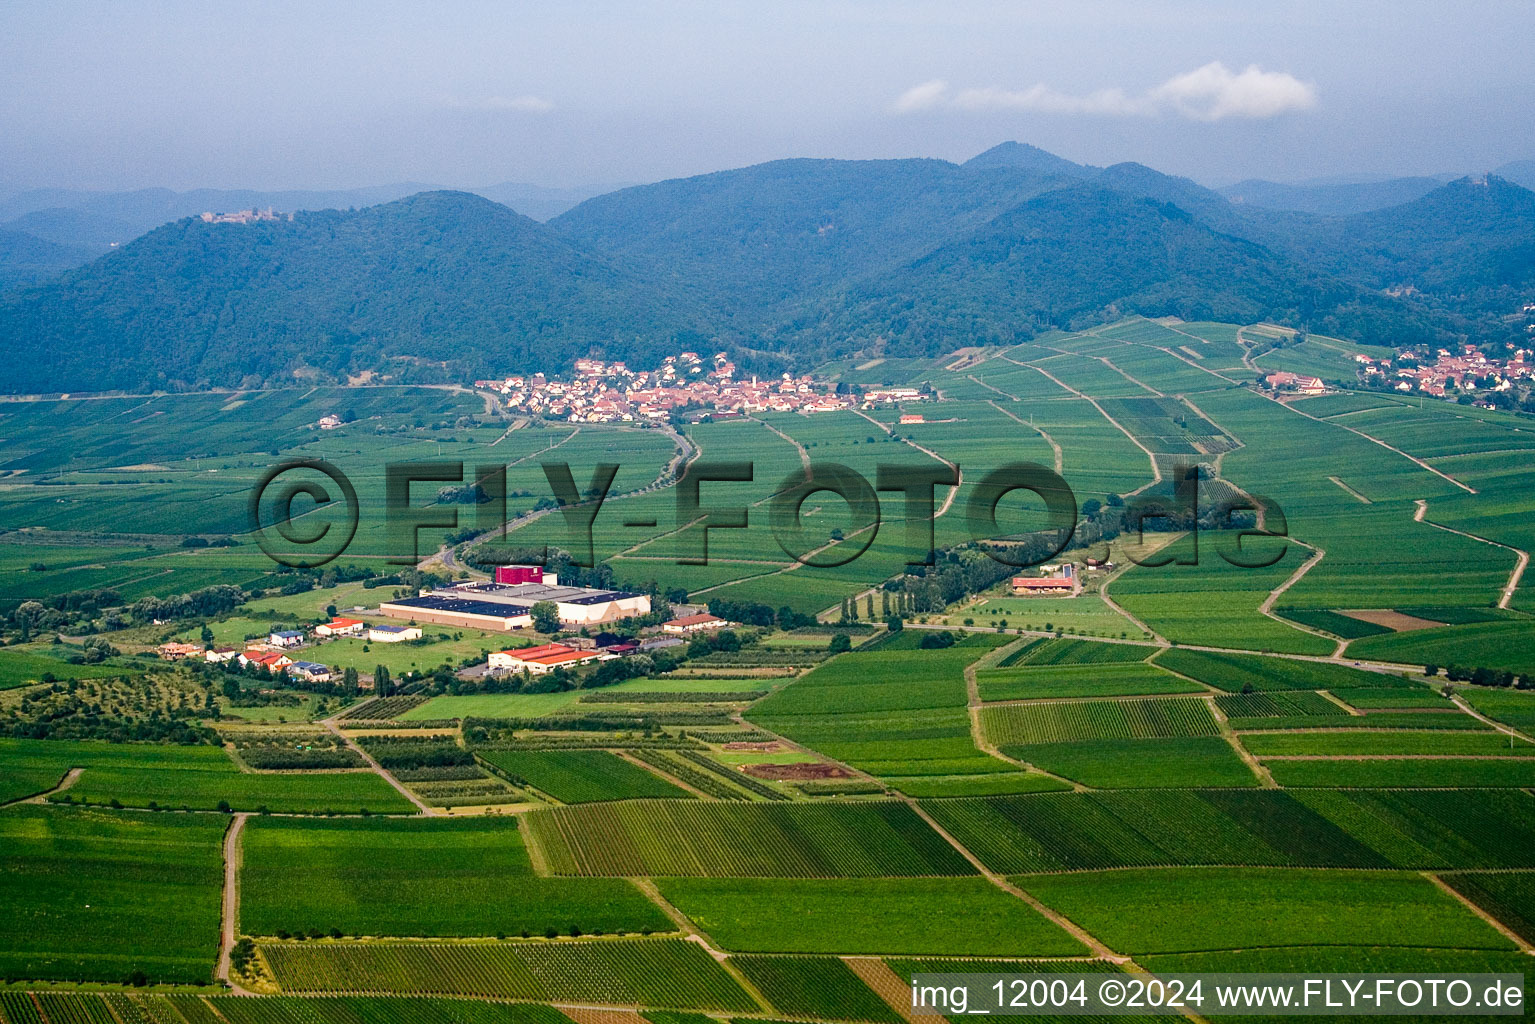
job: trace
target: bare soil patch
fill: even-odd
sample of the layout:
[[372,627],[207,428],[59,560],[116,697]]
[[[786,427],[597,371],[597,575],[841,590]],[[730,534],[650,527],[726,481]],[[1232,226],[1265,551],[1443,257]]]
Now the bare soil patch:
[[1443,623],[1413,616],[1389,609],[1337,609],[1338,613],[1351,618],[1381,626],[1397,632],[1440,627]]
[[742,767],[746,773],[758,778],[771,780],[788,781],[818,780],[850,778],[852,773],[838,765],[822,762],[809,762],[788,764],[750,764]]

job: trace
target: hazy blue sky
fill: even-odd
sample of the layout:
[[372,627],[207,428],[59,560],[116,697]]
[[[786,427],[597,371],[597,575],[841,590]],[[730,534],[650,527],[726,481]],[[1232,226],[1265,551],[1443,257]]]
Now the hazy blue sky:
[[346,3],[71,2],[10,0],[0,5],[0,187],[338,187],[409,180],[466,186],[513,180],[555,185],[652,180],[791,156],[872,157],[923,156],[963,159],[1003,139],[1025,140],[1080,161],[1103,164],[1132,159],[1211,183],[1258,175],[1283,180],[1358,172],[1473,171],[1535,156],[1534,5],[1522,2],[1091,2],[1040,3],[914,2]]

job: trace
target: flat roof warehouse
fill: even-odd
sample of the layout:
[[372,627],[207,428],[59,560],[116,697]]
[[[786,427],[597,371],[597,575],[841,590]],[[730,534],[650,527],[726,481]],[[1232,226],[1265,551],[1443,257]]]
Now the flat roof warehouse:
[[381,603],[380,612],[387,616],[439,624],[507,631],[531,627],[529,611],[534,604],[544,601],[553,602],[562,623],[578,626],[606,623],[650,613],[649,595],[626,592],[528,582],[515,584],[477,582],[457,585],[420,596]]

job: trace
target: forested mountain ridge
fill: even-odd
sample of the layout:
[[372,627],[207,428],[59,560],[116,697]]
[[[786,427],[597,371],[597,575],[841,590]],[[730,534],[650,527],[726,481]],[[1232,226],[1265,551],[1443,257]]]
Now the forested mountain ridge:
[[56,280],[0,295],[0,339],[18,358],[5,390],[35,392],[341,380],[366,369],[398,380],[442,380],[563,367],[585,354],[647,366],[681,348],[733,351],[755,371],[860,351],[932,355],[965,345],[1023,340],[1042,330],[1082,326],[1128,313],[1246,321],[1269,319],[1380,344],[1514,341],[1523,335],[1508,318],[1535,286],[1535,193],[1496,177],[1452,182],[1408,203],[1340,218],[1243,206],[1191,181],[1131,163],[1091,169],[1019,144],[998,147],[964,166],[937,160],[788,160],[626,189],[593,198],[544,225],[465,192],[431,192],[355,211],[323,211],[245,225],[178,220]]
[[1039,191],[1068,184],[1071,180],[1008,167],[970,170],[937,159],[873,161],[787,160],[627,189],[592,199],[551,221],[550,227],[578,244],[630,260],[664,274],[702,303],[725,314],[740,331],[760,331],[808,295],[927,252]]
[[894,270],[859,282],[783,328],[784,347],[811,349],[825,336],[845,336],[862,345],[880,344],[889,355],[933,354],[972,344],[1015,344],[1050,329],[1086,326],[1125,309],[1158,316],[1250,322],[1262,319],[1312,321],[1373,299],[1357,288],[1324,276],[1305,273],[1261,245],[1217,231],[1174,204],[1099,188],[1096,181],[1035,196],[998,216],[980,228]]
[[698,326],[660,284],[643,280],[498,204],[464,193],[435,192],[353,212],[322,211],[248,224],[208,224],[194,218],[168,224],[114,253],[42,287],[20,290],[0,299],[0,335],[20,358],[6,377],[9,391],[197,386],[294,379],[294,373],[336,380],[365,369],[388,368],[408,380],[416,367],[440,364],[432,377],[473,375],[498,366],[561,365],[595,347],[639,360],[656,345]]

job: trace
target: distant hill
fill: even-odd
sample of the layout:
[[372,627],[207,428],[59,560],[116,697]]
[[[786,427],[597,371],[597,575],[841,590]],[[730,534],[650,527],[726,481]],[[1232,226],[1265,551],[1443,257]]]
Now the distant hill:
[[0,336],[14,361],[4,385],[7,391],[48,391],[61,385],[92,390],[178,385],[237,385],[246,379],[291,380],[296,372],[335,378],[363,369],[386,369],[401,379],[460,379],[492,367],[555,365],[592,352],[633,359],[686,333],[696,323],[666,298],[667,291],[557,237],[542,225],[482,198],[463,193],[434,192],[354,212],[326,211],[246,225],[208,224],[189,218],[160,228],[110,255],[45,285],[0,297]]
[[0,291],[16,286],[33,284],[55,276],[66,270],[82,265],[98,255],[96,250],[83,247],[60,245],[24,232],[0,229]]
[[396,200],[434,187],[417,183],[398,184],[346,190],[298,190],[276,191],[203,189],[181,192],[160,188],[118,192],[94,192],[58,189],[32,190],[0,202],[0,225],[40,233],[17,220],[52,224],[44,237],[65,244],[103,245],[126,242],[163,224],[207,211],[224,212],[271,207],[283,211],[359,208]]
[[1006,167],[1047,175],[1061,175],[1086,179],[1095,177],[1102,169],[1076,163],[1029,144],[1010,140],[991,148],[965,162],[964,167],[974,169]]
[[1234,203],[1277,210],[1287,210],[1331,216],[1345,216],[1402,204],[1420,198],[1443,184],[1440,180],[1428,177],[1405,177],[1376,182],[1306,185],[1286,184],[1254,179],[1220,189],[1220,194]]
[[788,326],[785,333],[799,345],[815,345],[819,337],[847,335],[863,343],[882,342],[891,355],[932,355],[970,344],[1015,344],[1043,331],[1084,326],[1132,310],[1147,315],[1249,322],[1261,319],[1309,319],[1361,298],[1357,289],[1302,272],[1260,245],[1217,232],[1176,205],[1098,187],[1094,182],[1033,197],[969,233],[889,273],[860,283]]
[[[10,241],[13,280],[40,282],[0,296],[0,344],[17,357],[1,388],[26,392],[342,379],[366,369],[417,382],[566,366],[578,356],[598,354],[649,367],[678,348],[726,349],[755,373],[864,350],[930,355],[975,343],[1017,341],[1054,327],[1079,327],[1128,313],[1242,321],[1267,319],[1373,343],[1498,343],[1525,338],[1513,315],[1535,290],[1535,194],[1497,176],[1452,182],[1404,203],[1343,216],[1234,203],[1216,191],[1132,162],[1088,169],[1019,143],[1000,146],[963,165],[936,160],[789,160],[623,189],[588,199],[544,224],[468,192],[428,192],[362,209],[301,212],[292,219],[241,225],[180,219],[49,281],[47,275],[87,256],[24,234]],[[40,224],[55,206],[18,214]]]
[[[22,232],[47,241],[100,254],[169,222],[202,213],[271,208],[280,212],[357,209],[389,202],[440,187],[411,182],[380,186],[334,190],[282,190],[276,191],[203,189],[179,192],[167,189],[147,189],[119,192],[98,192],[58,189],[32,190],[0,201],[0,229]],[[511,208],[535,220],[546,221],[585,200],[624,186],[593,186],[561,189],[511,182],[467,190]],[[0,266],[0,287],[4,287],[5,271]]]
[[1528,189],[1535,190],[1535,160],[1513,161],[1496,169],[1496,175]]
[[1066,181],[1010,168],[976,170],[933,159],[872,161],[787,160],[627,189],[593,199],[552,220],[549,226],[577,244],[628,259],[674,281],[704,304],[721,311],[741,331],[757,330],[813,293],[927,252],[959,233],[976,227],[1026,197]]

